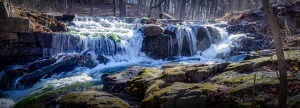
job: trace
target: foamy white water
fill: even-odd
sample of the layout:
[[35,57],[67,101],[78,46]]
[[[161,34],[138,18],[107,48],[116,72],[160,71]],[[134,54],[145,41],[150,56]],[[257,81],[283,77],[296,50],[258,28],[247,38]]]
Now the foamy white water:
[[[238,44],[233,41],[245,36],[245,34],[229,35],[225,29],[212,25],[203,25],[206,29],[206,34],[208,35],[211,45],[206,51],[196,51],[196,40],[197,32],[192,30],[191,27],[184,25],[179,26],[177,25],[167,26],[174,30],[176,26],[176,37],[178,44],[177,48],[170,42],[169,51],[171,53],[175,53],[180,58],[174,61],[154,60],[146,56],[144,52],[141,51],[144,37],[141,31],[138,30],[139,24],[130,24],[115,20],[103,19],[83,18],[79,18],[74,21],[74,25],[70,27],[70,31],[68,35],[64,34],[58,34],[53,37],[52,42],[52,48],[47,52],[46,50],[44,55],[50,55],[58,59],[56,62],[60,62],[62,60],[57,57],[62,54],[69,53],[70,55],[80,53],[84,53],[88,52],[92,55],[92,59],[95,60],[99,54],[111,60],[106,64],[97,63],[99,64],[94,68],[78,67],[69,72],[64,72],[54,75],[50,78],[42,79],[32,87],[24,90],[7,91],[3,92],[8,95],[7,99],[10,99],[16,102],[23,98],[34,91],[50,86],[56,88],[65,87],[63,86],[78,82],[87,82],[96,80],[99,81],[104,73],[108,73],[112,71],[119,71],[127,68],[133,66],[160,67],[162,64],[170,62],[189,63],[214,63],[227,61],[217,57],[218,55],[229,56],[232,46],[238,46]],[[186,57],[182,56],[181,52],[183,48],[183,39],[186,38],[189,44],[189,48],[191,55],[190,57]],[[213,43],[212,35],[207,27],[215,28],[220,34],[220,41],[216,43]],[[174,48],[178,49],[178,52],[171,52]],[[15,84],[18,85],[18,79]]]

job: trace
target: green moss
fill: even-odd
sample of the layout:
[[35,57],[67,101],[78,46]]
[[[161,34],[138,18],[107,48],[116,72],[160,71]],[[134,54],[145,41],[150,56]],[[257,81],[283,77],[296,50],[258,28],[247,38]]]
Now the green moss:
[[109,94],[103,92],[89,91],[85,91],[83,92],[76,92],[70,93],[62,97],[59,101],[59,102],[62,107],[73,107],[85,105],[94,105],[91,107],[102,108],[124,108],[129,106],[127,103],[120,99]]
[[142,17],[142,19],[149,20],[151,18],[147,17]]
[[121,41],[121,37],[115,34],[108,34],[107,36],[111,39],[115,41],[120,42]]
[[91,36],[93,37],[104,37],[104,34],[98,33],[96,33]]
[[[38,106],[42,106],[38,104],[43,104],[42,101],[50,101],[46,99],[57,97],[56,96],[58,95],[65,92],[73,91],[73,89],[80,88],[85,88],[93,86],[94,85],[90,82],[77,82],[55,90],[52,86],[49,86],[33,94],[26,97],[19,102],[15,105],[15,108],[23,108],[25,106],[29,107]],[[39,103],[40,101],[42,103]],[[37,102],[38,100],[39,102]]]
[[204,83],[200,85],[201,89],[205,90],[214,91],[215,91],[215,90],[217,86],[215,84],[208,82],[206,83]]
[[[206,95],[204,94],[211,94],[208,92],[214,92],[217,87],[217,85],[210,83],[198,84],[200,83],[182,83],[176,82],[171,85],[167,86],[166,85],[166,83],[164,86],[160,86],[160,87],[158,90],[155,86],[157,85],[152,86],[152,87],[157,89],[150,92],[148,92],[142,102],[143,105],[150,108],[155,107],[159,107],[159,105],[164,104],[167,100],[165,99],[174,99],[179,98],[176,96],[183,96],[190,93],[191,92],[193,92],[194,93],[189,95],[193,95],[198,96],[202,99],[206,98]],[[166,87],[164,87],[165,85]],[[196,93],[198,94],[195,94]]]
[[155,71],[157,70],[153,69],[142,69],[140,73],[139,74],[139,75],[146,74],[155,74],[156,72]]
[[252,72],[256,69],[266,65],[269,64],[273,63],[272,62],[272,58],[270,57],[260,57],[262,58],[251,59],[253,60],[248,60],[240,62],[234,63],[229,64],[225,69],[225,71],[229,71],[244,72]]
[[254,79],[254,75],[252,74],[244,74],[239,77],[227,78],[226,78],[223,80],[225,84],[226,83],[243,83],[251,81],[255,80]]
[[300,51],[286,51],[285,53],[285,57],[292,60],[300,60]]
[[[151,81],[157,82],[154,79],[158,77],[159,76],[155,76],[159,74],[158,70],[154,68],[148,68],[146,69],[142,69],[139,73],[133,80],[129,81],[128,82],[130,86],[128,89],[128,92],[132,94],[132,95],[141,98],[139,99],[143,99],[147,89],[152,85],[149,85],[153,83],[153,82],[151,83]],[[153,88],[151,89],[158,88],[158,86],[156,87],[154,86],[150,88]]]
[[[237,94],[244,93],[252,93],[252,89],[254,80],[252,80],[254,79],[250,80],[244,83],[240,84],[236,87],[232,89],[228,92],[233,93],[235,94],[236,92]],[[276,78],[264,78],[262,79],[256,79],[256,83],[255,86],[259,85],[261,87],[266,86],[264,87],[269,86],[270,86],[279,84],[279,80]]]

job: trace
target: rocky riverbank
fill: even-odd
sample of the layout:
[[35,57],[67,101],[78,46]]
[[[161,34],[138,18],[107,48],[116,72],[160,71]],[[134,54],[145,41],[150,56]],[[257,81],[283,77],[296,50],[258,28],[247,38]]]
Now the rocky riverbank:
[[[184,107],[189,108],[198,106],[209,107],[251,107],[251,105],[262,107],[273,107],[277,105],[278,91],[278,83],[279,83],[276,71],[276,59],[272,56],[267,56],[236,63],[206,64],[183,66],[170,66],[160,69],[142,69],[136,76],[129,79],[121,79],[124,73],[108,76],[103,79],[104,83],[109,83],[103,86],[107,91],[115,93],[115,91],[128,93],[141,99],[141,107],[151,108],[156,107],[164,107],[169,108],[176,107],[180,108]],[[299,64],[299,51],[286,52],[286,54],[291,56],[287,59],[289,67],[289,85],[290,89],[289,94],[289,105],[295,107],[298,105],[297,100],[293,100],[293,97],[299,95],[297,91],[299,84],[298,80]],[[127,83],[119,85],[119,80],[127,80]]]
[[[39,105],[44,106],[48,104],[64,106],[93,106],[97,105],[109,107],[140,107],[151,108],[156,107],[175,108],[179,107],[182,108],[192,108],[200,106],[207,107],[274,107],[277,105],[278,93],[278,82],[276,58],[271,52],[269,56],[267,56],[260,54],[257,58],[240,62],[234,63],[208,64],[194,64],[188,65],[166,64],[160,68],[133,67],[115,74],[102,75],[103,89],[96,89],[90,86],[86,87],[91,90],[78,90],[84,92],[76,92],[69,94],[68,93],[74,91],[72,90],[61,89],[53,91],[49,90],[43,92],[45,95],[40,95],[34,94],[30,95],[17,104],[18,105],[26,106]],[[285,53],[287,57],[286,60],[288,64],[289,96],[288,105],[292,108],[297,108],[299,104],[299,99],[295,98],[300,95],[298,91],[300,88],[299,76],[300,62],[300,51],[287,51]],[[75,86],[66,88],[77,88]],[[95,92],[94,90],[101,91],[103,92]]]
[[[89,77],[88,80],[67,84],[57,87],[55,86],[43,87],[29,94],[15,105],[15,107],[96,107],[116,108],[131,107],[153,108],[158,107],[173,108],[216,107],[268,107],[272,108],[277,106],[278,96],[278,78],[276,58],[274,50],[265,50],[273,47],[267,23],[261,10],[229,14],[220,20],[227,21],[227,24],[222,23],[212,24],[206,23],[202,25],[195,25],[191,24],[183,25],[183,22],[171,22],[179,25],[167,25],[168,21],[161,21],[150,19],[146,20],[142,27],[137,30],[138,34],[136,41],[126,40],[121,40],[122,37],[112,34],[105,36],[102,34],[97,34],[92,35],[88,33],[82,35],[89,37],[84,39],[78,35],[66,34],[55,36],[59,42],[53,43],[58,50],[69,50],[74,52],[83,51],[79,53],[63,53],[59,52],[51,57],[39,58],[53,47],[52,39],[54,34],[50,33],[28,33],[28,22],[41,19],[25,19],[26,22],[20,27],[25,27],[26,32],[21,30],[17,31],[0,31],[1,41],[0,47],[1,51],[1,59],[15,65],[15,60],[19,59],[23,60],[23,64],[12,68],[8,67],[1,71],[0,76],[0,90],[22,90],[33,87],[38,82],[57,75],[53,80],[58,80],[68,77],[73,78],[72,75],[76,74],[84,74]],[[298,25],[299,21],[297,20],[299,12],[294,6],[298,6],[298,2],[295,4],[282,7],[292,9],[285,12],[280,11],[280,6],[273,9],[285,19],[279,21],[287,22],[287,26],[296,28],[290,30],[291,34],[285,37],[285,53],[288,70],[289,89],[288,104],[291,108],[297,108],[300,104],[299,96],[300,82],[300,58]],[[202,56],[203,52],[215,45],[223,45],[225,43],[225,47],[216,48],[216,50],[229,49],[226,53],[215,51],[209,52],[209,57],[214,54],[213,59],[222,59],[222,62],[197,63],[177,63],[176,59],[182,56],[198,56],[195,61],[199,62],[208,56]],[[149,62],[150,61],[133,62],[133,65],[129,64],[130,60],[139,57],[144,57],[154,59],[170,60],[164,64],[143,66],[137,63]],[[104,32],[110,31],[106,29],[114,25],[102,19],[96,19],[104,22],[99,26],[83,25],[85,29],[96,30],[100,27],[107,27]],[[129,67],[127,70],[119,69],[114,70],[115,67],[103,68],[110,59],[115,63],[120,62],[122,68],[127,68],[127,62]],[[4,97],[8,94],[4,92],[0,92],[0,97]],[[50,28],[42,28],[43,32],[47,31],[51,31]],[[130,28],[129,25],[121,23],[120,25]],[[101,82],[93,81],[93,79],[101,79]],[[4,19],[8,18],[12,14],[7,14]],[[21,12],[28,17],[35,17]],[[14,23],[10,22],[6,25],[14,25]],[[142,53],[134,53],[142,49]],[[77,68],[85,68],[84,72]],[[82,47],[91,47],[90,50]],[[93,44],[100,44],[98,47]],[[35,25],[34,29],[38,30]],[[131,57],[124,59],[127,56]]]

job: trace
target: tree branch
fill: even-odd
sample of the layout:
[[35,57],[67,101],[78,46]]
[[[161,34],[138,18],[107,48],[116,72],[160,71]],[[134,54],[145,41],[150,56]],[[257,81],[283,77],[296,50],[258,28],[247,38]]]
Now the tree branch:
[[152,8],[156,8],[160,6],[165,0],[161,0],[157,5],[150,7]]

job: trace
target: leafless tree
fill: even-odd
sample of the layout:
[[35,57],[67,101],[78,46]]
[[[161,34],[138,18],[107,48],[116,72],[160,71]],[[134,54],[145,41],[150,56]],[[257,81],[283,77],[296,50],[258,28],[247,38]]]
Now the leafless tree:
[[280,86],[279,102],[278,104],[279,108],[287,108],[287,91],[288,93],[287,86],[287,79],[286,62],[284,57],[283,44],[281,38],[281,37],[285,35],[280,30],[278,22],[277,22],[275,17],[271,10],[269,2],[269,0],[260,0],[262,1],[263,9],[267,18],[268,23],[270,27],[271,32],[273,36],[275,46],[276,50],[276,53],[277,57],[279,74]]

